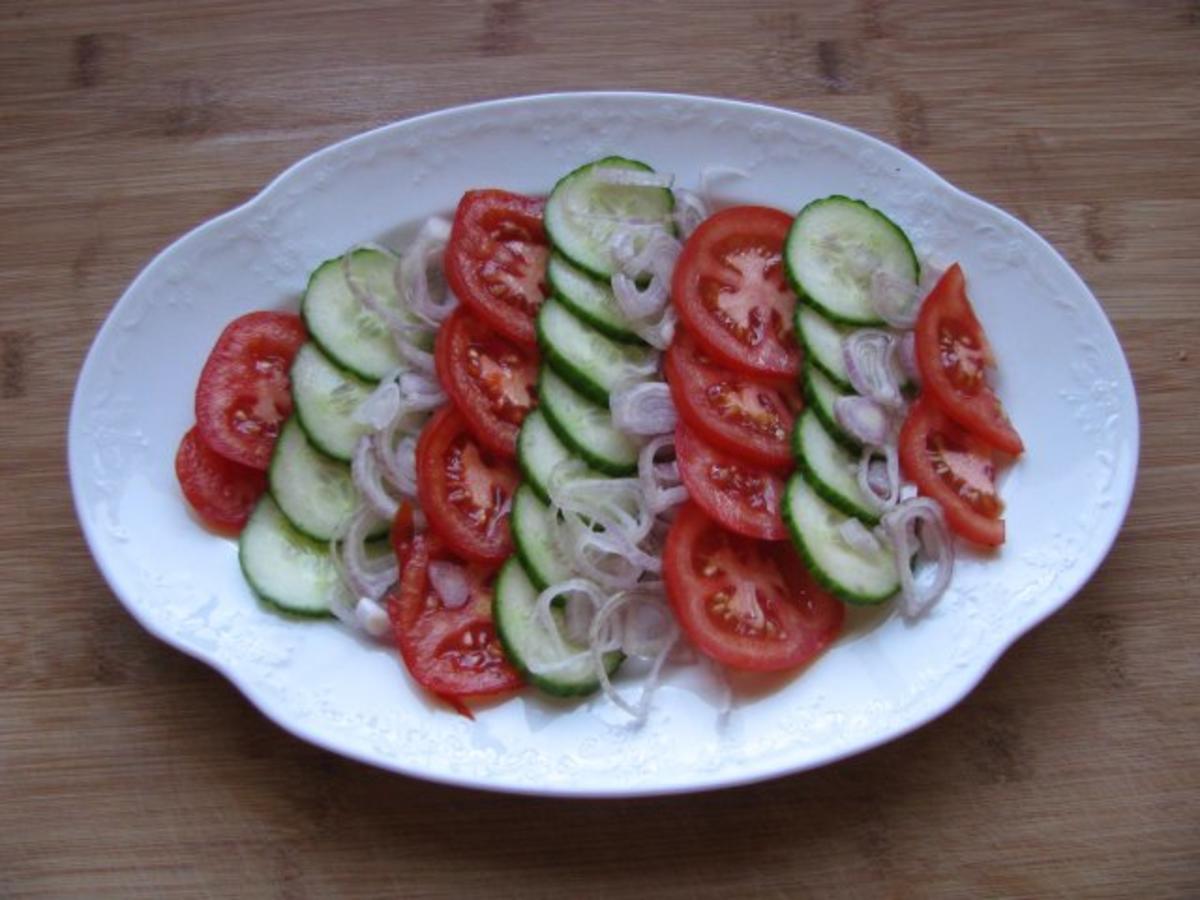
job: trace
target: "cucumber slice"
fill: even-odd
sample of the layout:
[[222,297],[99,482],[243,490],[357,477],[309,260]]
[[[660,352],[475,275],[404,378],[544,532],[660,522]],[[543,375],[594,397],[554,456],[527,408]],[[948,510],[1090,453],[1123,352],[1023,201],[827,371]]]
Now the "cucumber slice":
[[520,486],[514,496],[510,521],[516,553],[533,583],[539,591],[570,578],[574,573],[569,561],[560,550],[554,532],[560,527],[547,504],[540,500],[532,486],[527,483]]
[[297,354],[290,373],[291,385],[296,417],[311,443],[324,454],[349,463],[357,440],[369,430],[369,425],[356,421],[352,414],[372,393],[373,385],[336,366],[313,342],[306,342]]
[[846,369],[842,343],[845,337],[852,332],[853,328],[833,323],[807,305],[798,303],[795,316],[796,331],[804,350],[805,359],[822,372],[843,394],[854,391]]
[[607,407],[610,393],[616,385],[653,367],[657,359],[656,351],[646,346],[637,347],[614,341],[587,325],[556,300],[550,299],[543,303],[537,317],[538,340],[547,361],[557,373],[590,399]]
[[[358,300],[348,283],[342,257],[325,261],[311,274],[301,306],[301,313],[310,336],[332,360],[342,367],[369,381],[378,381],[402,363],[386,323]],[[366,248],[354,251],[350,256],[349,269],[358,284],[386,308],[403,317],[411,318],[404,306],[394,284],[395,257],[385,251]]]
[[544,227],[552,246],[572,263],[592,276],[608,281],[618,269],[612,255],[613,236],[624,220],[645,223],[660,222],[674,233],[672,218],[674,199],[670,189],[614,185],[600,180],[595,173],[598,168],[618,168],[651,172],[651,168],[644,163],[615,156],[611,156],[580,167],[558,180],[547,201],[544,213]]
[[830,436],[848,450],[856,454],[861,451],[861,445],[838,424],[834,412],[834,405],[840,397],[853,395],[853,391],[842,391],[817,368],[806,362],[803,373],[806,407],[812,410]]
[[550,427],[567,448],[593,468],[608,475],[623,476],[636,474],[640,443],[614,427],[608,407],[596,404],[574,389],[551,369],[543,365],[539,380],[539,395],[540,407]]
[[908,237],[894,222],[862,201],[835,194],[808,204],[798,215],[785,242],[784,258],[788,277],[800,298],[832,321],[854,325],[878,324],[882,322],[871,301],[871,278],[876,271],[916,284],[919,280],[919,263]]
[[326,544],[315,541],[295,529],[281,511],[272,497],[268,493],[260,500],[239,537],[239,561],[245,577],[255,594],[265,601],[287,612],[301,616],[322,617],[329,615],[333,596],[345,592]]
[[577,317],[609,338],[622,343],[639,344],[644,343],[630,327],[627,319],[620,308],[609,284],[595,279],[574,266],[559,254],[552,254],[547,266],[547,279],[554,296]]
[[890,550],[881,544],[876,552],[866,553],[852,547],[841,537],[840,528],[849,518],[820,497],[800,472],[792,474],[786,489],[783,506],[783,517],[789,528],[794,543],[815,578],[825,587],[844,601],[855,604],[873,605],[884,602],[899,590],[900,584]]
[[[338,527],[356,508],[359,498],[348,465],[321,454],[308,441],[294,415],[285,424],[279,436],[268,471],[269,489],[282,512],[296,529],[317,541],[330,541]],[[379,536],[387,531],[385,523],[370,536]]]
[[[497,579],[493,602],[493,612],[497,633],[508,658],[532,683],[545,692],[559,696],[577,696],[591,693],[598,689],[599,681],[589,653],[573,663],[541,675],[531,671],[531,664],[542,666],[564,661],[584,652],[587,648],[564,641],[561,651],[536,617],[536,603],[539,592],[517,557],[511,557],[504,565]],[[611,675],[625,658],[622,653],[613,650],[602,657],[605,670]],[[555,609],[552,613],[561,630],[562,611]]]
[[563,470],[576,469],[580,477],[600,477],[600,473],[588,468],[581,459],[573,455],[550,426],[542,410],[534,409],[524,419],[517,443],[517,461],[526,483],[543,503],[550,503],[549,485],[552,477],[562,477]]
[[815,492],[840,511],[873,526],[879,523],[880,515],[863,494],[856,476],[859,459],[835,441],[825,429],[813,409],[808,409],[802,415],[796,425],[793,435],[793,447],[799,468]]

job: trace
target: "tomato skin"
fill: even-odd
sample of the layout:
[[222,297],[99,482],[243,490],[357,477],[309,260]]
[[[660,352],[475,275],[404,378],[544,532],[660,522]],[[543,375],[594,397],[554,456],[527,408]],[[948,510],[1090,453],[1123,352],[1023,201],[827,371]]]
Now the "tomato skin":
[[924,389],[948,416],[995,448],[1011,455],[1019,455],[1024,448],[1021,438],[1009,420],[998,397],[986,381],[986,367],[992,363],[992,354],[982,327],[971,306],[966,293],[965,280],[960,264],[955,263],[946,272],[922,305],[915,328],[916,355]]
[[[495,568],[453,560],[435,535],[417,534],[409,545],[399,584],[388,597],[387,606],[394,639],[409,672],[422,687],[447,701],[461,713],[470,717],[470,712],[461,703],[462,699],[503,693],[520,688],[523,683],[520,675],[506,658],[496,632],[492,616],[492,588],[496,573]],[[466,567],[471,597],[464,606],[454,609],[447,608],[428,578],[429,563],[438,559],[448,559]]]
[[193,426],[182,438],[175,459],[176,475],[185,498],[208,528],[224,533],[236,534],[241,531],[259,499],[267,488],[267,475],[260,470],[241,465],[217,453],[205,444],[199,434],[197,427]]
[[536,405],[536,387],[539,359],[536,350],[516,343],[500,335],[461,306],[440,327],[436,341],[435,360],[439,380],[466,421],[474,437],[487,449],[506,458],[515,458],[517,437],[521,423],[528,411]]
[[726,529],[748,537],[771,541],[785,540],[789,536],[781,515],[781,503],[784,492],[784,479],[776,472],[746,462],[735,455],[718,450],[706,443],[682,422],[675,431],[676,457],[681,478],[692,500],[711,518]]
[[794,379],[800,362],[800,351],[792,328],[796,298],[783,272],[783,246],[794,217],[770,207],[742,206],[721,210],[703,222],[686,241],[673,274],[671,295],[682,323],[707,353],[724,366],[763,378]]
[[507,508],[521,478],[515,464],[509,460],[492,458],[472,437],[462,416],[452,405],[447,405],[432,417],[421,432],[416,451],[419,505],[427,516],[430,528],[458,555],[475,562],[498,564],[514,552]]
[[843,605],[815,583],[790,545],[759,541],[728,532],[708,518],[693,501],[683,505],[669,531],[663,558],[667,595],[679,623],[694,645],[707,655],[733,668],[761,671],[789,670],[805,663],[830,644],[841,631],[845,613]]
[[444,268],[447,281],[457,297],[473,312],[506,337],[526,346],[536,346],[534,319],[537,309],[547,294],[545,274],[549,248],[542,221],[544,200],[499,190],[466,191],[458,205],[444,257]]
[[722,366],[713,361],[686,331],[678,330],[664,358],[664,370],[677,411],[684,421],[710,444],[755,464],[779,470],[789,470],[795,465],[790,440],[796,415],[803,407],[802,394],[797,380],[780,383],[763,381]]
[[[901,429],[899,441],[899,457],[904,474],[916,484],[920,493],[939,502],[951,531],[970,541],[989,547],[1000,546],[1005,540],[1005,523],[999,516],[1002,508],[995,490],[992,448],[950,419],[927,395],[922,394],[911,407]],[[966,484],[954,485],[944,474],[955,479],[955,472],[968,475],[968,482],[976,487],[974,498]],[[943,455],[948,450],[954,453],[954,466],[948,466]]]
[[281,425],[291,412],[290,380],[288,373],[295,355],[307,336],[301,318],[291,313],[260,311],[241,316],[228,324],[218,339],[203,368],[196,388],[195,405],[196,425],[205,444],[224,457],[255,469],[266,470]]

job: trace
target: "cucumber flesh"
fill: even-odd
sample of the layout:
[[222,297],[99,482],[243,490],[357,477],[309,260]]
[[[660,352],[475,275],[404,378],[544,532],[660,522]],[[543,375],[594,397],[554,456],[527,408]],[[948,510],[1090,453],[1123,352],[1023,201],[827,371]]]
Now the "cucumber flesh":
[[803,373],[806,407],[812,410],[828,434],[848,450],[856,454],[861,451],[861,445],[837,423],[834,411],[835,402],[841,397],[853,395],[853,391],[842,391],[817,368],[806,362]]
[[793,287],[801,299],[832,321],[853,325],[874,325],[882,322],[871,301],[871,282],[875,272],[916,285],[919,280],[919,263],[910,241],[903,231],[885,215],[859,200],[835,195],[809,203],[798,215],[786,239],[784,253],[785,267]]
[[563,378],[591,400],[607,407],[611,392],[616,386],[653,370],[657,359],[656,352],[648,347],[625,344],[612,340],[579,319],[557,300],[551,299],[543,303],[536,318],[539,344],[549,365]]
[[853,391],[846,368],[842,341],[855,329],[831,322],[807,305],[798,303],[796,311],[796,332],[805,352],[805,360],[821,371],[841,391],[847,393]]
[[245,577],[254,592],[266,602],[296,615],[321,617],[329,615],[333,598],[345,592],[326,544],[313,540],[293,527],[268,493],[262,497],[249,519],[239,538],[239,561]]
[[835,441],[826,430],[813,410],[808,408],[802,415],[796,425],[793,437],[793,446],[799,467],[816,493],[840,511],[857,518],[869,525],[879,524],[880,514],[863,494],[857,479],[859,458]]
[[612,476],[628,476],[636,473],[640,443],[614,427],[609,409],[593,402],[572,387],[552,370],[543,366],[539,380],[539,393],[540,407],[548,424],[565,446],[594,469]]
[[[360,499],[348,465],[324,455],[312,447],[294,416],[285,423],[279,435],[268,471],[269,489],[282,512],[297,530],[318,541],[330,541],[341,523],[352,514]],[[378,536],[386,531],[385,523],[371,536]]]
[[395,257],[381,250],[361,249],[351,253],[348,264],[340,257],[323,262],[311,275],[301,306],[301,313],[310,336],[338,365],[369,381],[378,381],[401,364],[401,359],[385,322],[357,298],[347,279],[347,268],[357,284],[393,313],[403,317],[409,317],[394,283]]
[[840,529],[849,518],[820,497],[801,473],[797,471],[789,480],[785,493],[783,515],[794,543],[814,577],[825,587],[844,601],[855,604],[873,605],[884,602],[899,591],[900,585],[890,549],[881,543],[876,550],[866,553],[853,547],[842,537]]
[[527,483],[520,486],[514,496],[511,514],[511,526],[516,553],[533,583],[539,591],[573,577],[574,571],[570,562],[560,549],[555,532],[561,527],[547,504],[540,500],[532,487]]
[[669,189],[616,185],[601,180],[597,175],[598,168],[616,168],[648,172],[654,171],[642,162],[612,156],[582,166],[560,179],[551,192],[544,210],[544,226],[552,246],[578,268],[597,278],[607,281],[619,270],[612,254],[613,237],[624,221],[647,223],[660,222],[673,233],[673,195]]
[[291,368],[290,377],[296,417],[312,444],[328,456],[347,462],[351,460],[357,440],[370,430],[370,426],[355,420],[352,415],[372,393],[373,385],[336,366],[313,342],[306,342],[300,349]]
[[550,426],[542,410],[534,409],[525,417],[517,442],[517,461],[526,483],[543,503],[550,503],[549,489],[552,478],[564,478],[568,471],[577,473],[579,478],[601,477],[599,473],[587,467],[583,460],[573,455]]
[[[590,654],[584,655],[574,662],[548,672],[536,673],[532,669],[567,660],[584,652],[587,648],[568,642],[564,636],[561,649],[546,631],[536,615],[536,603],[539,592],[518,558],[514,556],[505,563],[497,579],[493,603],[493,614],[497,632],[508,658],[532,683],[545,692],[559,696],[574,696],[590,694],[599,688],[599,680]],[[601,657],[605,670],[611,675],[625,658],[619,651],[613,651]],[[555,608],[551,612],[562,634],[562,612]]]
[[627,318],[622,312],[608,283],[598,280],[577,268],[558,253],[551,256],[547,266],[547,280],[555,298],[580,319],[609,338],[623,343],[638,344],[644,343],[631,328]]

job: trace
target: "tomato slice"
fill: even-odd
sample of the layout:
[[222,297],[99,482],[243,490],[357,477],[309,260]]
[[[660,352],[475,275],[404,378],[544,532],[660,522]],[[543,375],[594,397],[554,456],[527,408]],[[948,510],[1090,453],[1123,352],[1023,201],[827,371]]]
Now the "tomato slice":
[[789,669],[804,664],[832,642],[840,632],[844,618],[844,606],[816,584],[790,546],[756,540],[727,531],[707,517],[697,504],[689,502],[680,510],[669,531],[664,554],[664,575],[669,601],[689,639],[705,654],[733,668],[766,671]]
[[752,374],[778,379],[795,377],[801,356],[792,325],[796,298],[784,275],[783,246],[794,217],[777,209],[755,206],[741,206],[724,209],[703,222],[685,243],[672,279],[672,296],[681,320],[704,349],[722,365]]
[[205,444],[226,458],[256,469],[266,470],[282,422],[290,415],[292,405],[288,372],[306,333],[300,316],[289,313],[261,311],[241,316],[228,324],[218,339],[201,372],[195,396],[196,425]]
[[498,458],[482,447],[471,434],[464,419],[451,404],[435,414],[423,429],[416,450],[419,502],[428,519],[430,526],[452,551],[472,561],[497,564],[504,561],[513,551],[508,512],[520,475],[513,461]]
[[916,484],[921,493],[937,501],[943,509],[949,527],[965,539],[988,546],[999,546],[1005,539],[1004,521],[999,517],[1004,509],[994,482],[996,469],[992,447],[950,419],[928,395],[922,394],[910,409],[901,430],[899,452],[902,467],[906,476]]
[[515,458],[517,436],[521,422],[536,402],[536,386],[539,359],[536,351],[502,336],[461,306],[442,324],[437,337],[435,358],[439,379],[467,423],[474,437],[488,450],[509,458]]
[[447,282],[460,300],[488,324],[510,339],[529,346],[536,345],[534,317],[547,293],[546,272],[549,248],[542,221],[544,200],[498,190],[476,190],[465,193],[458,205],[444,259]]
[[176,475],[185,498],[206,525],[217,531],[236,534],[241,531],[258,500],[267,488],[267,477],[263,471],[236,463],[217,453],[207,446],[200,436],[197,427],[193,426],[182,438],[175,459]]
[[[437,538],[427,533],[416,535],[412,540],[398,585],[388,599],[387,606],[394,638],[409,672],[421,686],[445,699],[466,715],[471,715],[457,700],[506,692],[522,687],[522,678],[506,658],[497,635],[492,615],[493,584],[496,574],[495,567],[464,563],[451,557]],[[462,607],[448,608],[429,579],[429,564],[440,558],[464,566],[469,586],[468,600]]]
[[783,383],[765,382],[717,364],[686,331],[678,330],[665,356],[664,369],[677,410],[686,423],[714,446],[758,465],[789,470],[794,464],[790,441],[796,415],[804,406],[798,381]]
[[733,454],[718,450],[705,442],[682,422],[675,431],[675,447],[680,476],[692,500],[709,516],[722,526],[741,535],[772,541],[785,540],[788,534],[781,515],[781,504],[785,486],[783,477],[775,471],[743,461]]
[[1008,418],[998,397],[986,382],[986,370],[994,361],[987,339],[967,297],[964,276],[960,265],[956,263],[948,269],[922,305],[915,328],[916,355],[924,389],[948,416],[998,450],[1014,455],[1023,452],[1023,442]]

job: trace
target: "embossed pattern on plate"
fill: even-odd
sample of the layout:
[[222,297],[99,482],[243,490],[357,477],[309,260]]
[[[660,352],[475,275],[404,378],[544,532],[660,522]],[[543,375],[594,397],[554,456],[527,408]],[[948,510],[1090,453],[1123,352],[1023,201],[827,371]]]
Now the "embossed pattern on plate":
[[[958,190],[900,151],[846,128],[800,114],[737,102],[671,95],[610,93],[519,98],[444,111],[381,128],[327,148],[293,166],[248,203],[196,229],[161,253],[127,289],[96,338],[79,378],[69,426],[69,465],[77,511],[92,552],[117,597],[149,631],[223,672],[268,716],[302,738],[338,753],[413,776],[488,789],[559,795],[604,796],[675,792],[731,785],[815,767],[895,738],[958,703],[1014,640],[1069,600],[1099,565],[1120,528],[1131,494],[1138,453],[1137,405],[1127,365],[1102,309],[1079,278],[1047,243],[1011,216]],[[720,682],[702,665],[679,666],[656,697],[650,722],[634,729],[603,699],[565,705],[529,694],[483,709],[474,724],[429,702],[413,688],[395,655],[329,624],[287,621],[258,606],[239,575],[234,544],[206,533],[188,514],[172,475],[173,449],[190,422],[194,383],[208,349],[227,320],[253,308],[294,308],[310,269],[359,241],[394,243],[423,216],[450,211],[463,190],[481,185],[544,193],[557,173],[613,151],[645,160],[694,187],[705,165],[737,166],[748,176],[716,182],[724,199],[798,209],[808,200],[835,192],[860,196],[904,226],[922,257],[964,263],[973,300],[1000,358],[1002,396],[1029,450],[1005,475],[1009,543],[994,557],[963,553],[951,590],[931,616],[912,626],[891,615],[860,618],[835,647],[801,675],[764,687],[738,686],[732,713],[719,715]]]

